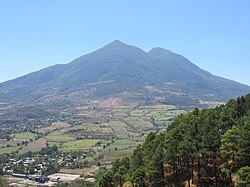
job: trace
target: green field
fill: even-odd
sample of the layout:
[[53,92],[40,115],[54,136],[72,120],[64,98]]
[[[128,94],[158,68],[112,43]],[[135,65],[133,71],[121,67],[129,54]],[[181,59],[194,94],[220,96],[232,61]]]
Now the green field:
[[[65,122],[57,122],[53,123],[49,126],[37,129],[37,132],[42,133],[43,137],[36,141],[37,134],[31,133],[22,133],[12,134],[13,139],[9,141],[3,141],[0,145],[0,154],[11,153],[18,150],[19,154],[30,152],[28,151],[35,152],[40,151],[47,143],[51,146],[56,144],[61,152],[66,152],[83,151],[93,149],[99,153],[82,160],[83,161],[95,162],[99,154],[103,154],[106,160],[118,158],[124,155],[128,155],[132,153],[135,147],[143,141],[149,132],[158,132],[157,129],[163,131],[172,120],[181,114],[186,112],[182,110],[178,110],[175,106],[167,105],[158,105],[142,106],[136,105],[130,106],[122,105],[109,108],[97,108],[94,106],[81,106],[75,108],[74,120],[70,120]],[[26,146],[22,145],[17,147],[24,139],[33,139]],[[7,144],[12,147],[6,148]],[[98,145],[95,143],[100,142]],[[67,113],[67,110],[63,111]]]
[[108,123],[98,124],[91,124],[83,123],[83,124],[75,126],[72,127],[67,129],[67,131],[74,130],[80,130],[86,132],[97,132],[108,133],[112,133],[112,130],[109,124]]
[[83,163],[86,161],[89,162],[89,163],[94,161],[94,157],[87,157],[81,160],[79,161]]
[[142,106],[138,108],[143,109],[150,109],[165,110],[176,109],[176,107],[172,105],[150,105],[148,106]]
[[0,155],[13,153],[14,152],[20,149],[22,147],[19,146],[17,147],[8,147],[0,148]]
[[82,125],[76,125],[72,127],[68,128],[67,127],[67,131],[74,130],[82,130],[86,128],[87,124],[85,123],[80,124]]
[[151,122],[147,121],[146,121],[142,119],[135,120],[131,118],[127,118],[129,119],[126,118],[126,121],[129,125],[133,127],[138,129],[139,130],[143,130],[147,129],[154,128],[154,126]]
[[49,132],[60,129],[70,127],[70,125],[66,123],[62,122],[56,122],[57,123],[53,123],[51,126],[39,129],[38,128],[38,132],[44,133]]
[[0,102],[0,105],[7,105],[9,103],[5,102]]
[[75,139],[75,137],[64,135],[46,135],[48,136],[43,137],[47,139],[47,141],[52,142],[63,142],[74,141]]
[[37,134],[26,132],[28,133],[22,133],[12,134],[11,137],[18,139],[35,139],[37,136]]
[[111,151],[122,150],[128,149],[134,147],[134,149],[137,145],[142,144],[142,142],[138,142],[129,140],[116,140],[115,142],[111,144],[103,150],[107,151]]
[[124,122],[118,121],[110,121],[109,124],[113,129],[114,130],[119,130],[119,129],[127,127],[126,126],[126,124],[122,123]]
[[102,140],[94,139],[87,139],[83,140],[79,140],[71,142],[64,143],[59,149],[59,150],[64,152],[75,151],[87,150],[92,148],[96,143],[101,141]]
[[126,117],[129,115],[127,113],[117,112],[116,112],[111,115],[111,116],[115,118],[121,118]]
[[130,116],[133,117],[131,116],[135,117],[139,117],[144,116],[150,112],[149,110],[134,110],[130,112]]
[[138,142],[127,140],[118,140],[111,144],[102,151],[102,153],[104,156],[104,160],[108,161],[120,158],[121,157],[132,154],[134,149],[140,144],[142,144],[142,142]]
[[130,106],[122,105],[124,106],[116,106],[113,108],[118,109],[130,109],[132,107]]
[[127,125],[120,121],[110,121],[109,124],[112,128],[114,132],[118,139],[127,139],[129,134],[129,133],[126,128]]
[[166,122],[173,121],[175,117],[176,117],[181,114],[185,113],[185,111],[183,110],[178,110],[175,106],[169,105],[153,105],[151,106],[142,106],[137,109],[130,112],[130,116],[127,118],[125,119],[129,122],[130,121],[137,121],[142,119],[146,121],[151,121],[153,118],[155,121],[162,122]]

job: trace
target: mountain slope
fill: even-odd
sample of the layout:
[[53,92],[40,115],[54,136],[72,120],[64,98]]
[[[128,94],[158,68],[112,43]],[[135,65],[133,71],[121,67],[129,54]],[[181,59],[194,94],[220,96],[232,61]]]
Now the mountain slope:
[[136,47],[125,44],[119,41],[115,41],[94,52],[80,57],[68,64],[58,65],[52,66],[7,82],[0,84],[0,101],[16,101],[14,100],[26,101],[42,98],[49,95],[55,96],[64,95],[71,93],[84,92],[87,97],[110,96],[119,94],[125,92],[137,92],[152,96],[173,94],[176,95],[187,95],[198,98],[222,101],[244,94],[250,91],[250,87],[236,82],[212,75],[208,72],[201,69],[182,56],[161,48],[155,48],[148,52],[146,52]]

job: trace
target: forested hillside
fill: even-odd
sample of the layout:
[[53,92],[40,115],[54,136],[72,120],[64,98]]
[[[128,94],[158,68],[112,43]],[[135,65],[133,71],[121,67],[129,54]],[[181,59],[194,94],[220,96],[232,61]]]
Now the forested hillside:
[[127,184],[130,186],[153,186],[157,187],[166,186],[243,186],[245,187],[250,186],[250,98],[250,94],[237,98],[237,100],[230,100],[226,105],[222,105],[213,109],[195,110],[187,114],[179,116],[168,128],[165,132],[157,135],[153,133],[149,134],[143,145],[137,147],[132,156],[123,158],[114,162],[112,168],[102,174],[98,181],[98,185],[103,187],[120,186]]
[[133,92],[140,93],[140,99],[147,98],[151,100],[156,97],[162,96],[168,101],[174,97],[178,100],[186,100],[182,105],[191,100],[220,101],[224,101],[250,92],[250,87],[246,85],[214,75],[200,68],[184,57],[162,48],[154,48],[148,52],[142,50],[134,46],[116,40],[100,49],[80,57],[68,64],[55,65],[0,84],[0,101],[9,103],[24,102],[32,103],[35,101],[39,101],[43,103],[51,103],[51,101],[56,101],[61,100],[68,103],[77,103],[84,98],[89,100],[89,98],[93,99],[99,98],[122,97],[125,93],[133,96]]

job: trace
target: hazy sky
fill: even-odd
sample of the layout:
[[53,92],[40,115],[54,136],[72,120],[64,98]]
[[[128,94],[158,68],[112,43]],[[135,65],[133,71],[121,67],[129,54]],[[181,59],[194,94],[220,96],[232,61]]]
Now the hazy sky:
[[8,80],[54,64],[67,63],[82,55],[93,51],[117,39],[129,44],[137,46],[147,51],[156,46],[169,49],[186,57],[200,67],[209,71],[214,74],[250,85],[250,0],[244,0],[131,0],[35,0],[0,0],[0,82]]

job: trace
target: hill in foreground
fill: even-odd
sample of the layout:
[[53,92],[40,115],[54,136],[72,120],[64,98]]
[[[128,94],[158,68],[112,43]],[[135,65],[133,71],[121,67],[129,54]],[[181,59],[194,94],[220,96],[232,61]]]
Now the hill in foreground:
[[131,157],[125,157],[114,162],[112,168],[102,174],[98,181],[99,186],[122,186],[125,182],[132,183],[132,186],[155,186],[159,187],[172,186],[227,186],[248,187],[250,184],[250,140],[250,94],[240,97],[236,100],[231,100],[225,105],[212,109],[195,110],[185,115],[181,115],[168,127],[166,131],[157,135],[154,133],[150,133],[143,144],[136,149]]

